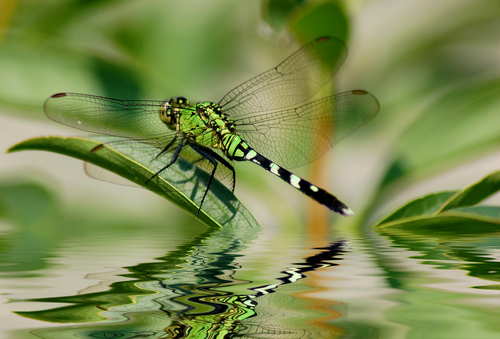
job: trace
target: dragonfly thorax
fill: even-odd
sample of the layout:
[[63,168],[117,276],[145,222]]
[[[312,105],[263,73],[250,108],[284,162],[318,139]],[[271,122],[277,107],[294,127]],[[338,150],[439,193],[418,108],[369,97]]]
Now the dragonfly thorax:
[[228,118],[228,116],[222,112],[222,110],[218,104],[211,102],[200,102],[190,109],[185,111],[180,118],[180,126],[183,137],[197,144],[205,147],[223,149],[223,141],[226,135],[234,135],[236,132],[236,126],[234,122]]
[[236,129],[234,122],[228,118],[228,116],[224,113],[219,105],[213,102],[201,102],[196,105],[196,110],[199,116],[204,122],[208,124],[207,127],[218,129],[221,132],[226,129],[228,133],[235,133]]
[[174,97],[164,102],[160,107],[159,112],[159,116],[162,122],[166,124],[169,129],[177,131],[179,137],[201,146],[225,150],[223,141],[230,135],[235,135],[236,131],[236,124],[223,113],[221,107],[217,104],[213,102],[200,102],[195,105],[191,105],[187,99],[183,97]]

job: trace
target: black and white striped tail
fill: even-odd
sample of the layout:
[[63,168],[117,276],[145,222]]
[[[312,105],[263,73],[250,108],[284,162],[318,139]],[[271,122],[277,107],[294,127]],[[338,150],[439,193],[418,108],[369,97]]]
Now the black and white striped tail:
[[245,150],[244,159],[251,161],[272,173],[313,199],[329,208],[331,210],[345,216],[350,216],[354,214],[352,210],[334,196],[322,189],[303,179],[283,168],[261,155],[251,148],[250,147]]

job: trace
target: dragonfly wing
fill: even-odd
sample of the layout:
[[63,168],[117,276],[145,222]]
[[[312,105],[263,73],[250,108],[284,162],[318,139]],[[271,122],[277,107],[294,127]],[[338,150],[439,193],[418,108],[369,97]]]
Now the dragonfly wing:
[[84,170],[87,175],[92,178],[98,180],[124,186],[134,187],[139,188],[143,188],[143,187],[129,180],[124,178],[119,175],[94,164],[88,162],[84,162]]
[[[139,164],[149,169],[154,173],[161,171],[159,176],[169,181],[173,181],[179,176],[179,172],[185,167],[187,168],[193,165],[210,175],[213,169],[211,163],[192,150],[188,147],[183,148],[179,156],[188,163],[178,160],[175,165],[164,171],[162,171],[164,167],[171,162],[174,153],[179,144],[179,141],[174,142],[167,152],[162,152],[164,146],[167,142],[161,138],[137,139],[131,139],[108,136],[91,136],[92,139],[102,142],[105,146],[113,149],[125,156],[135,161]],[[85,172],[91,177],[95,179],[125,186],[131,186],[140,187],[132,182],[102,168],[93,164],[86,162],[84,165]],[[214,175],[230,189],[234,189],[234,183],[231,170],[220,163]],[[219,152],[218,154],[229,162],[229,160]],[[182,176],[181,180],[186,180]],[[99,148],[94,151],[98,152]]]
[[253,148],[267,158],[271,159],[279,165],[284,167],[293,168],[307,164],[319,158],[338,142],[346,137],[370,120],[378,113],[380,106],[375,97],[369,93],[361,90],[353,90],[334,95],[293,108],[245,116],[235,119],[239,134]]
[[[121,100],[91,95],[72,93],[59,93],[46,100],[44,107],[46,115],[53,120],[78,129],[106,135],[108,136],[94,136],[93,138],[129,157],[155,172],[159,171],[170,162],[173,153],[178,145],[179,140],[173,143],[168,151],[158,156],[165,146],[171,142],[176,135],[176,131],[172,131],[159,119],[159,109],[165,105],[165,101],[139,100]],[[124,185],[126,181],[113,176],[91,164],[86,164],[85,169],[89,176],[101,180]],[[194,163],[198,167],[205,172],[212,173],[208,162],[190,153],[188,148],[184,148],[179,157]],[[219,166],[216,175],[219,179],[227,178],[231,172],[223,166]]]
[[129,138],[155,138],[173,133],[162,123],[159,117],[159,110],[165,101],[138,100],[121,100],[91,95],[72,93],[60,93],[52,96],[45,101],[44,106],[44,111],[49,118],[60,123],[82,130],[96,133]]
[[230,117],[234,118],[254,112],[260,112],[290,107],[310,99],[333,78],[344,61],[347,55],[346,45],[340,40],[330,37],[322,37],[308,44],[293,54],[276,67],[260,74],[233,89],[222,98],[219,104]]

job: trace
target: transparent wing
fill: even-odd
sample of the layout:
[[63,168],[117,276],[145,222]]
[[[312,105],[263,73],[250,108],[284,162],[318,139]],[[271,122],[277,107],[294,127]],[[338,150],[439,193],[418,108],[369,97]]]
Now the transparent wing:
[[[181,152],[180,158],[171,166],[167,169],[161,172],[158,176],[151,179],[151,185],[145,185],[150,190],[154,191],[159,187],[154,185],[155,181],[159,180],[159,177],[163,178],[186,194],[190,199],[199,204],[205,192],[213,167],[208,162],[197,155],[189,151],[189,147],[185,147]],[[172,152],[166,152],[157,157],[160,151],[159,149],[148,144],[135,140],[109,136],[96,135],[91,137],[91,139],[101,142],[108,147],[114,149],[128,158],[133,160],[156,173],[163,169],[165,165],[169,163],[173,156]],[[84,167],[86,173],[91,177],[98,180],[109,182],[120,185],[144,188],[118,175],[91,163],[85,162]],[[231,190],[234,186],[228,169],[220,165],[217,167],[216,178],[222,178],[227,177],[223,184]],[[220,184],[214,180],[211,185],[215,185],[217,191],[221,191]],[[122,158],[118,157],[112,160],[118,161]],[[95,150],[95,152],[100,152],[101,148]],[[210,190],[209,195],[214,194]],[[214,200],[209,196],[208,200]],[[124,162],[123,166],[128,166]],[[215,186],[211,186],[212,191]],[[132,167],[131,171],[135,171]]]
[[52,96],[45,101],[44,106],[45,114],[51,119],[58,122],[78,129],[96,133],[129,138],[152,138],[165,137],[169,135],[173,137],[175,133],[168,129],[166,125],[162,123],[159,117],[159,110],[165,101],[138,100],[122,100],[84,94],[68,93],[60,93]]
[[233,89],[222,98],[219,104],[229,116],[233,118],[255,112],[261,112],[280,109],[293,106],[311,98],[333,78],[344,61],[347,55],[347,50],[343,41],[330,37],[323,37],[312,42],[297,51],[276,67],[258,75]]
[[[51,119],[61,123],[81,130],[108,135],[113,137],[93,137],[97,140],[102,140],[104,144],[116,149],[133,155],[136,160],[157,172],[170,162],[173,153],[177,147],[179,140],[173,143],[168,151],[159,156],[158,155],[165,146],[170,143],[175,136],[176,132],[169,129],[159,118],[159,109],[164,105],[166,101],[138,100],[122,100],[91,95],[72,93],[59,93],[46,100],[44,107],[46,115]],[[187,160],[206,172],[211,173],[213,166],[207,161],[191,151],[188,147],[184,147],[179,157]],[[123,184],[124,180],[114,178],[104,171],[99,170],[94,166],[86,164],[86,171],[90,176],[100,180]],[[219,165],[215,174],[219,180],[228,178],[226,185],[231,188],[235,185],[231,178],[231,171],[223,165]]]
[[341,93],[305,104],[299,107],[244,116],[235,120],[238,132],[245,141],[258,152],[282,166],[290,168],[301,166],[311,162],[320,157],[338,142],[346,137],[370,120],[378,113],[380,106],[375,97],[366,91],[357,90]]
[[[173,154],[179,144],[177,140],[172,146],[169,151],[160,153],[166,143],[161,143],[155,138],[142,140],[96,135],[91,137],[94,140],[102,142],[105,145],[135,160],[139,163],[156,173],[162,169],[172,161]],[[95,179],[121,185],[138,187],[137,185],[117,175],[90,163],[85,163],[84,167],[86,174]],[[178,156],[210,175],[214,167],[208,160],[204,158],[187,146],[184,146]],[[231,169],[225,166],[220,161],[214,176],[227,187],[234,191],[235,184]],[[173,181],[178,175],[177,171],[183,168],[183,162],[177,160],[177,163],[169,169],[161,172],[160,176],[169,181]],[[230,161],[221,153],[217,151],[217,154],[230,164]],[[100,151],[97,148],[95,152]]]

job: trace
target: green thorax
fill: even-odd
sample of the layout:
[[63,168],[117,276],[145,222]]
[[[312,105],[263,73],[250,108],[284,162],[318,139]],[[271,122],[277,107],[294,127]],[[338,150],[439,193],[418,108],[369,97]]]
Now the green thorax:
[[186,98],[180,97],[176,97],[166,101],[159,112],[160,119],[167,125],[169,129],[176,130],[178,136],[192,143],[209,148],[216,148],[221,150],[230,158],[238,157],[235,153],[238,145],[242,144],[243,142],[237,133],[235,124],[222,110],[218,104],[211,102],[201,102],[194,105],[190,104]]

